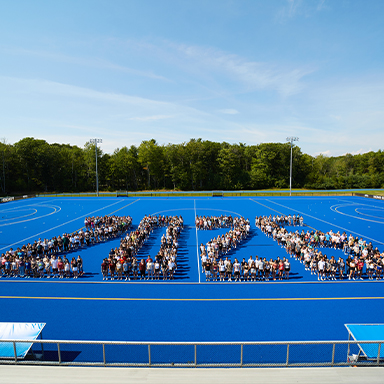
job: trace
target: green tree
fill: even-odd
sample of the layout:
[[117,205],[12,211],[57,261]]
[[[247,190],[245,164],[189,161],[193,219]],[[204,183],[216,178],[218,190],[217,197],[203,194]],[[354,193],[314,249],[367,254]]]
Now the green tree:
[[[250,173],[251,175],[251,179],[252,187],[256,189],[271,188],[281,188],[289,186],[290,153],[290,143],[266,143],[265,144],[261,144],[256,147]],[[296,167],[297,160],[296,156],[292,156],[294,160],[293,165],[293,177],[294,181],[297,172]]]
[[138,159],[143,168],[147,174],[147,188],[158,188],[160,184],[164,179],[164,152],[162,147],[158,145],[154,139],[147,141],[143,141],[140,145],[138,149]]
[[138,155],[136,146],[131,146],[130,148],[124,147],[120,149],[116,149],[113,154],[110,158],[109,163],[110,177],[113,181],[113,186],[118,189],[133,190],[137,190],[138,186],[138,175],[140,172],[140,166],[138,162]]
[[245,145],[240,143],[231,145],[227,143],[222,143],[220,151],[219,151],[217,160],[219,165],[221,180],[221,188],[224,189],[239,190],[244,189],[245,186],[248,185],[248,174],[246,170],[246,166]]
[[164,152],[167,174],[171,181],[173,189],[179,189],[184,190],[188,189],[190,177],[189,172],[189,160],[186,152],[185,143],[180,144],[169,144],[165,147]]
[[28,192],[31,191],[48,190],[50,186],[51,171],[50,166],[51,162],[54,161],[49,145],[45,140],[39,140],[29,137],[21,140],[14,145],[18,157],[22,172],[22,177],[25,188]]

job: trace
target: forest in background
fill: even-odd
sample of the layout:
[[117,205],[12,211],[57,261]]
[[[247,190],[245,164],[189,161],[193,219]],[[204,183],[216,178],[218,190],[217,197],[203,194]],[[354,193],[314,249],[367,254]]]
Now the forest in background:
[[[113,154],[105,154],[98,145],[97,154],[99,189],[104,191],[127,190],[131,191],[144,190],[254,190],[289,187],[290,143],[265,143],[254,145],[221,143],[197,139],[192,139],[187,143],[159,145],[154,139],[141,142],[138,147],[133,145],[116,149]],[[66,144],[50,144],[45,141],[28,137],[12,145],[0,142],[0,190],[2,195],[9,195],[21,193],[59,192],[84,192],[96,190],[96,153],[94,144],[87,142],[83,148]],[[319,189],[384,188],[384,152],[380,150],[363,154],[332,157],[321,155],[315,157],[302,153],[300,147],[293,145],[293,167],[292,188]]]

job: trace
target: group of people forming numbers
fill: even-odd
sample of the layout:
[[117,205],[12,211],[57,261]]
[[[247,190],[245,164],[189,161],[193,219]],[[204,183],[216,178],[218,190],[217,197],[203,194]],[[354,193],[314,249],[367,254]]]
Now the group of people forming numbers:
[[80,255],[69,260],[64,254],[63,257],[53,255],[50,257],[46,255],[42,258],[38,257],[25,257],[19,254],[19,251],[14,257],[6,258],[4,264],[2,261],[0,277],[17,278],[17,277],[24,278],[72,278],[76,279],[84,274],[83,267],[83,261]]
[[[286,216],[271,216],[260,216],[255,218],[255,225],[269,237],[272,237],[292,257],[304,264],[306,270],[317,276],[319,281],[332,280],[340,280],[347,279],[352,280],[361,279],[378,280],[383,279],[384,257],[384,253],[380,253],[379,249],[363,239],[344,232],[335,232],[331,230],[327,232],[313,230],[289,232],[284,226],[290,221]],[[339,250],[345,257],[338,257],[333,256],[329,257],[320,249]],[[303,225],[303,221],[299,218],[300,225]]]
[[[369,242],[344,232],[309,230],[291,228],[304,226],[304,218],[299,215],[280,215],[258,216],[255,219],[256,228],[275,241],[287,252],[288,256],[274,258],[259,256],[243,258],[241,262],[235,257],[232,262],[230,255],[250,236],[251,228],[249,219],[239,216],[222,215],[218,216],[196,216],[195,225],[197,230],[207,231],[226,227],[227,232],[213,238],[206,244],[201,243],[199,247],[202,271],[207,281],[253,281],[286,280],[290,278],[291,265],[289,257],[295,258],[320,281],[329,280],[383,279],[384,255]],[[133,219],[129,216],[108,216],[86,217],[84,221],[84,227],[78,231],[47,239],[40,239],[1,254],[0,263],[0,277],[13,278],[77,278],[84,275],[83,262],[81,256],[67,258],[68,253],[75,252],[92,245],[114,239],[120,238],[120,246],[111,249],[108,256],[102,260],[101,269],[103,280],[173,280],[178,267],[177,259],[180,235],[185,225],[182,216],[145,215],[135,230],[130,230]],[[161,241],[160,248],[155,256],[139,257],[139,252],[153,232],[159,228],[165,228]],[[345,256],[335,257],[327,257],[324,249],[340,251]]]
[[281,259],[279,257],[275,260],[271,259],[268,262],[266,258],[256,256],[254,260],[251,255],[248,260],[243,259],[241,263],[236,257],[233,262],[227,257],[223,260],[221,257],[218,262],[206,257],[202,257],[202,270],[205,275],[206,281],[255,281],[284,280],[288,280],[291,267],[289,260],[285,258]]
[[[179,216],[166,216],[146,215],[140,222],[138,228],[126,234],[120,241],[120,246],[110,251],[108,257],[103,259],[101,265],[101,269],[103,280],[123,280],[127,281],[134,280],[173,280],[177,267],[177,256],[179,245],[179,237],[184,225],[183,217]],[[165,234],[162,235],[160,248],[155,257],[153,258],[149,255],[144,258],[139,258],[138,253],[155,229],[166,226]]]
[[242,217],[222,216],[197,216],[195,220],[195,225],[198,230],[208,230],[220,228],[229,228],[229,231],[212,239],[205,245],[201,242],[200,251],[202,273],[205,274],[206,281],[254,281],[282,280],[289,279],[289,274],[291,267],[289,260],[285,258],[270,259],[269,261],[265,258],[256,256],[254,260],[251,255],[248,260],[243,259],[240,263],[236,257],[233,262],[227,255],[230,251],[236,249],[239,244],[249,237],[251,228],[249,219]]
[[[304,227],[304,218],[299,215],[279,215],[259,216],[255,217],[255,224],[266,236],[270,237],[280,245],[287,253],[287,257],[268,258],[259,256],[245,258],[240,262],[236,257],[232,262],[229,252],[235,248],[248,237],[250,230],[249,220],[242,217],[223,216],[197,216],[195,220],[197,230],[207,230],[228,227],[230,231],[211,240],[204,246],[203,242],[200,246],[201,267],[207,281],[250,281],[289,280],[291,265],[289,258],[292,257],[304,264],[306,270],[317,276],[318,281],[347,279],[352,280],[361,279],[378,280],[383,279],[384,261],[384,253],[373,247],[372,243],[344,232],[335,232],[331,230],[327,232],[299,229],[288,231],[287,227]],[[344,255],[337,257],[333,256],[327,257],[324,248],[331,250],[338,250]]]
[[84,227],[78,231],[72,233],[68,233],[48,239],[39,239],[15,249],[11,248],[1,255],[0,272],[0,277],[13,278],[77,278],[84,275],[82,258],[78,255],[77,257],[67,258],[68,254],[107,240],[113,239],[125,233],[131,225],[133,219],[129,216],[98,216],[94,217],[86,217],[84,221]]

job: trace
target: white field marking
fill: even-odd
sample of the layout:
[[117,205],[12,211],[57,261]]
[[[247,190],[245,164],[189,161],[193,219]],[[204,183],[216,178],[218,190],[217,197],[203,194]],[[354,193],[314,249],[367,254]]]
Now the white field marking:
[[[12,208],[0,209],[0,215],[1,213],[14,212],[24,211],[27,209],[24,207],[16,207]],[[27,207],[29,207],[28,205]]]
[[[136,199],[135,201],[131,202],[124,206],[108,214],[109,215],[111,215],[131,205],[135,203],[141,199]],[[124,201],[123,199],[119,201]]]
[[[367,216],[365,217],[370,217],[378,219],[382,219],[382,217],[380,216],[371,215],[364,212],[360,212],[359,210],[361,209],[357,208],[354,211],[360,215]],[[368,209],[364,207],[362,209],[366,211],[370,211],[377,212],[381,210],[384,210],[383,208],[368,208]]]
[[[351,202],[352,199],[348,200],[349,199],[345,200],[342,198],[338,199],[342,202],[348,203],[352,203]],[[363,204],[361,203],[353,202],[355,203],[353,204]],[[354,198],[353,200],[355,200]]]
[[[124,201],[128,201],[127,199],[123,198],[118,198],[114,197],[116,198],[102,198],[103,201],[116,201],[120,202]],[[71,203],[73,201],[77,201],[84,202],[84,200],[88,199],[92,199],[92,197],[86,197],[83,199],[74,199],[76,198],[71,199]],[[66,202],[65,200],[61,200],[61,202]],[[130,198],[129,200],[131,200]],[[140,200],[139,198],[138,200]]]
[[370,240],[378,243],[384,245],[384,243],[375,239],[371,238],[354,231],[329,222],[321,219],[319,218],[297,210],[272,201],[266,200],[274,204],[279,205],[287,209],[290,209],[295,211],[301,214],[301,215],[310,217],[314,219],[322,222],[334,227],[336,227],[350,233],[354,233],[354,234],[359,236]]
[[[35,204],[30,204],[31,201],[35,201],[32,199],[24,199],[20,200],[15,200],[11,202],[7,203],[8,204],[20,204],[20,208],[25,206],[23,205],[25,202],[26,206],[32,206],[40,204],[48,203],[52,203],[52,201],[48,200],[44,201],[40,201]],[[40,198],[35,198],[38,199]]]
[[32,216],[38,212],[37,209],[29,208],[31,209],[26,209],[6,210],[0,211],[0,214],[4,213],[7,214],[7,212],[12,212],[10,213],[16,212],[14,213],[21,212],[31,210],[32,210],[32,213],[27,214],[13,218],[6,219],[2,219],[1,222],[9,221],[17,219],[26,218],[24,217]]
[[[52,203],[52,200],[45,200],[47,201],[42,200],[44,201],[39,201],[35,204],[29,204],[30,206],[42,204],[47,204],[48,202],[48,204]],[[24,200],[27,201],[31,201],[29,200]]]
[[[343,207],[348,206],[346,205],[339,205],[337,206],[332,206],[331,209],[332,210],[337,213],[342,215],[345,216],[351,217],[360,220],[367,221],[373,223],[383,224],[383,221],[376,221],[374,220],[361,217],[348,214],[342,212],[337,209]],[[360,215],[364,215],[370,218],[370,215],[360,213],[362,214]],[[358,207],[357,209],[356,207],[355,212],[359,214],[358,210],[357,212]],[[373,217],[378,218],[375,216],[371,216],[371,217]],[[352,206],[352,204],[349,205]]]
[[[48,207],[54,206],[58,206],[53,204],[52,205],[52,201],[39,201],[35,203],[31,203],[30,204],[31,200],[23,200],[18,202],[25,202],[25,205],[21,205],[13,208],[11,208],[17,210],[21,209],[22,210],[26,208],[32,208],[41,206],[43,207],[50,206]],[[28,202],[29,204],[26,203]],[[10,210],[9,208],[8,210]],[[48,205],[45,205],[46,204]]]
[[379,209],[383,209],[383,207],[380,207],[375,205],[367,204],[368,200],[369,201],[374,204],[377,203],[382,202],[379,200],[369,200],[365,199],[365,203],[357,202],[355,199],[351,200],[347,200],[340,198],[339,200],[347,204],[353,205],[357,205],[369,207],[373,207]]
[[[121,202],[123,200],[119,200],[119,201],[105,207],[100,208],[94,211],[81,216],[77,217],[76,218],[63,223],[56,226],[48,229],[39,233],[33,235],[24,239],[18,241],[12,244],[6,246],[2,248],[0,248],[0,251],[11,247],[17,244],[23,243],[28,240],[39,237],[40,236],[45,233],[57,228],[59,228],[65,225],[78,220],[84,217],[90,216],[95,213],[101,210],[105,209],[109,207],[117,204]],[[140,199],[137,199],[137,200],[131,203],[132,204],[138,201]]]
[[[51,212],[47,214],[31,218],[27,219],[28,220],[23,220],[10,223],[0,224],[0,228],[2,226],[8,226],[23,223],[28,222],[42,218],[52,215],[61,211],[61,207],[52,205],[44,205],[41,207],[54,209],[53,212]],[[40,206],[42,205],[36,204],[35,206]],[[31,207],[33,207],[33,206],[32,204]]]
[[255,201],[254,199],[250,198],[250,200],[269,209],[282,215],[283,213],[272,208],[259,202],[260,201]]
[[194,209],[192,208],[175,208],[171,209],[160,211],[155,212],[150,214],[151,216],[160,214],[168,212],[177,211],[189,211]]
[[[17,219],[24,217],[30,216],[37,212],[39,212],[33,207],[38,207],[53,208],[55,207],[59,209],[46,215],[40,216],[26,220],[15,222],[3,224],[0,224],[0,226],[5,226],[12,225],[39,219],[53,214],[61,211],[61,207],[60,206],[49,204],[53,201],[49,200],[38,202],[35,204],[29,204],[20,206],[13,209],[9,208],[4,210],[1,210],[0,213],[2,212],[13,211],[25,210],[26,208],[30,208],[35,210],[35,212],[31,214],[23,216],[21,216]],[[84,199],[73,199],[70,201],[84,201]],[[6,219],[2,221],[11,220],[13,219],[11,219]],[[118,200],[123,202],[123,199]],[[107,199],[110,200],[115,200],[113,199]]]
[[[55,206],[52,204],[52,200],[50,200],[36,201],[35,203],[31,203],[31,201],[35,201],[36,200],[26,199],[24,200],[12,201],[15,203],[20,203],[20,206],[16,207],[21,209],[27,207],[31,207],[40,206],[40,205],[44,206],[44,204],[48,204],[50,206]],[[37,199],[39,199],[38,197]],[[25,206],[24,204],[25,202]]]
[[[353,196],[294,196],[294,201],[308,200],[312,201],[316,200],[317,201],[324,201],[325,199],[334,200],[340,200]],[[292,201],[292,198],[288,196],[248,196],[243,198],[255,198],[263,200],[267,200],[274,197],[280,199],[278,200],[287,201]],[[227,199],[226,197],[225,200]]]
[[[196,208],[179,208],[181,209],[173,208],[175,209],[171,209],[155,212],[150,215],[153,215],[162,214],[162,213],[175,211],[182,210],[194,210],[196,214]],[[223,209],[202,208],[201,209],[200,207],[199,211],[210,210],[208,211],[213,211],[226,212],[230,213],[240,216],[242,215],[236,212]],[[194,199],[194,203],[195,205],[195,201]],[[196,216],[195,214],[195,218]]]
[[[200,269],[200,265],[199,260],[200,262],[199,249],[198,234],[198,230],[196,225],[196,221],[195,222],[196,240],[196,247],[197,261],[198,269],[197,267],[198,273],[199,284],[200,282],[201,284]],[[196,208],[196,202],[194,199],[194,220],[196,220],[196,215],[197,217]]]
[[32,203],[15,207],[6,209],[9,210],[22,210],[26,208],[32,208],[40,206],[47,206],[44,204],[47,204],[49,206],[58,206],[51,203],[53,202],[45,201],[44,202],[40,202]]
[[364,206],[377,208],[379,209],[383,209],[382,205],[381,207],[375,205],[367,204],[369,202],[373,203],[371,204],[382,203],[382,201],[381,200],[371,199],[364,199],[365,202],[363,203],[357,202],[354,198],[351,202],[351,200],[346,200],[340,199],[340,201],[348,203],[354,203],[352,204]]
[[[347,206],[355,206],[356,204],[345,204],[343,205],[334,205],[330,207],[331,210],[341,215],[351,217],[356,219],[370,222],[374,223],[383,224],[383,221],[377,221],[370,219],[365,218],[344,213],[338,210],[338,208],[344,207]],[[378,209],[376,207],[363,204],[357,204],[359,205],[365,207],[374,208]],[[359,213],[358,212],[357,209],[356,207],[355,212]],[[369,215],[365,215],[368,216],[369,218]],[[378,208],[381,209],[383,208]],[[374,217],[376,216],[371,216]]]

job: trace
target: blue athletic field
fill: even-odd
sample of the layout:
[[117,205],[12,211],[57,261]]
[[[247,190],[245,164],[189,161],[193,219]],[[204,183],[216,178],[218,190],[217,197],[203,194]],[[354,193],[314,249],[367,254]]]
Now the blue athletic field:
[[[195,215],[240,215],[250,219],[251,235],[237,250],[230,253],[231,258],[248,259],[250,255],[269,258],[286,257],[286,252],[254,226],[255,216],[282,214],[298,214],[304,217],[305,229],[344,231],[371,242],[383,252],[384,202],[360,197],[271,197],[221,197],[101,198],[36,198],[0,204],[0,252],[34,241],[76,231],[83,227],[85,216],[131,215],[135,229],[145,214],[182,215],[185,226],[179,241],[178,266],[174,281],[102,281],[100,266],[103,258],[107,257],[110,249],[118,246],[120,240],[110,240],[70,254],[71,258],[80,254],[84,262],[85,276],[77,280],[0,278],[0,322],[33,322],[46,323],[43,337],[47,339],[126,341],[257,341],[346,340],[348,336],[344,324],[384,323],[384,285],[382,281],[319,281],[296,260],[291,259],[291,277],[289,281],[249,282],[206,282],[201,270],[198,246],[228,229],[209,231],[196,231],[194,224]],[[160,239],[166,228],[156,229],[139,254],[139,258],[156,254],[160,246]],[[327,256],[343,256],[341,251],[323,249]]]

